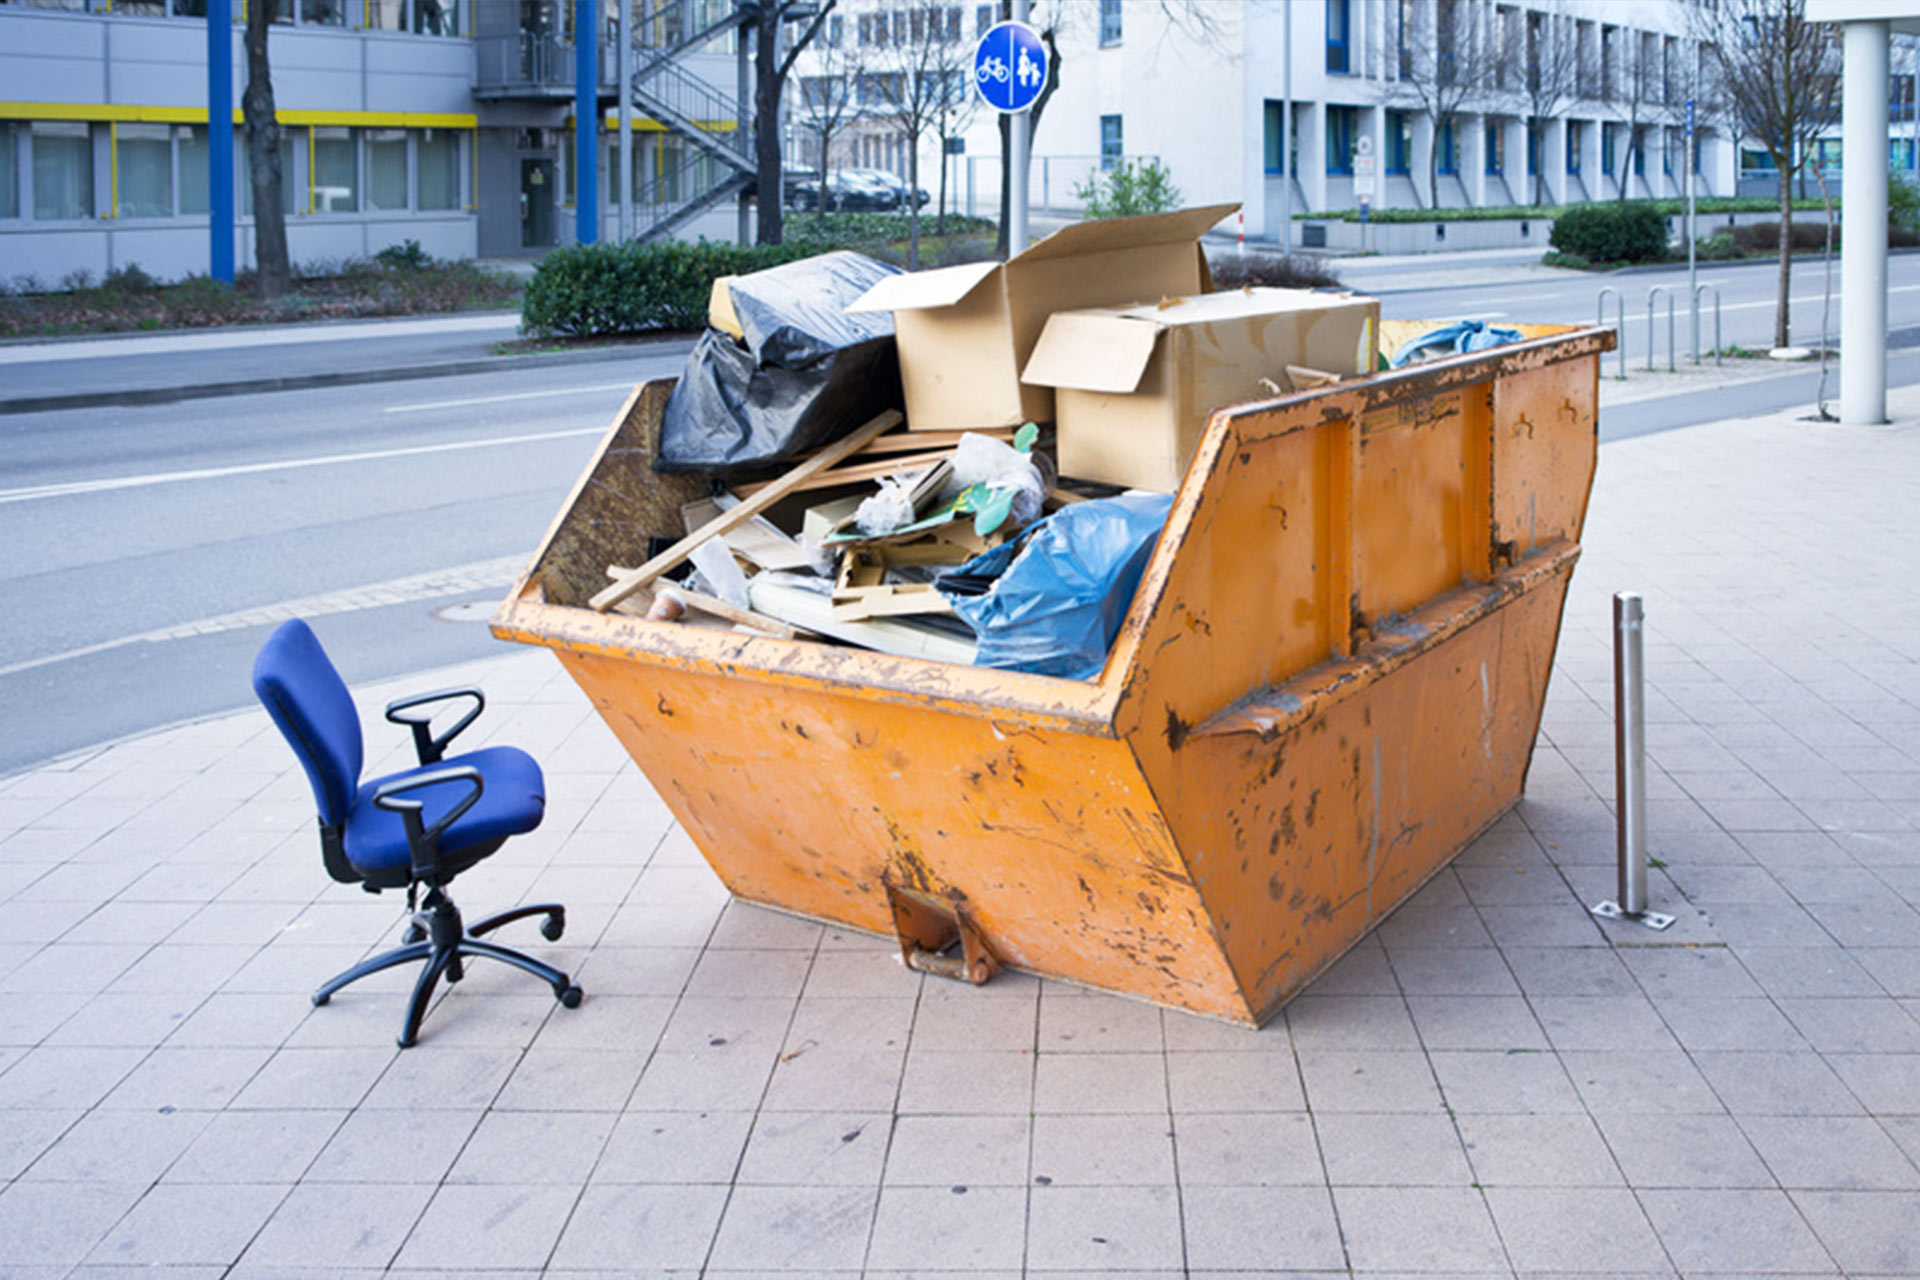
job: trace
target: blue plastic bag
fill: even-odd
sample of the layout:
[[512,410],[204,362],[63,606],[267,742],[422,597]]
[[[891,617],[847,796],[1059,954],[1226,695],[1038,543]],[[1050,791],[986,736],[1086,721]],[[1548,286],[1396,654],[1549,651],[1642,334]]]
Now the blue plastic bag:
[[1085,680],[1098,678],[1171,508],[1173,495],[1133,494],[1073,504],[1035,524],[1017,540],[988,551],[938,579],[935,585],[980,638],[975,665]]
[[1391,368],[1401,368],[1418,359],[1435,358],[1477,351],[1522,340],[1522,334],[1517,330],[1501,327],[1490,327],[1479,320],[1462,320],[1427,332],[1401,345],[1391,358],[1389,364]]

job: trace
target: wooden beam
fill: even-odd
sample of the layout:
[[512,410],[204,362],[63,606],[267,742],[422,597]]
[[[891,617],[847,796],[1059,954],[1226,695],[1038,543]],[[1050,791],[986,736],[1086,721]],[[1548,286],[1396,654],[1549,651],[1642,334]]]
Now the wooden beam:
[[798,490],[806,481],[864,447],[903,419],[899,411],[890,409],[773,482],[761,487],[749,498],[687,536],[666,551],[626,574],[590,599],[590,608],[604,613],[688,557],[695,548],[762,513],[787,494]]
[[[819,472],[786,489],[781,493],[808,491],[844,484],[874,481],[887,476],[921,469],[952,457],[954,451],[946,449],[932,452],[894,455],[870,461],[855,462],[845,466]],[[739,486],[734,491],[744,498],[756,498],[770,486],[786,484],[787,476],[769,482]]]

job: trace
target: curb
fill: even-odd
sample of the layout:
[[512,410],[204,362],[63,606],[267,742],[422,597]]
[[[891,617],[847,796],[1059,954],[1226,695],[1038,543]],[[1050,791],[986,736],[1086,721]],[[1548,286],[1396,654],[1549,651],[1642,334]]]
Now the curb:
[[567,352],[494,356],[473,360],[369,370],[355,370],[222,382],[16,398],[0,400],[0,416],[96,407],[156,405],[205,398],[468,375],[518,368],[560,366],[610,362],[643,354],[648,347],[668,345],[671,339]]

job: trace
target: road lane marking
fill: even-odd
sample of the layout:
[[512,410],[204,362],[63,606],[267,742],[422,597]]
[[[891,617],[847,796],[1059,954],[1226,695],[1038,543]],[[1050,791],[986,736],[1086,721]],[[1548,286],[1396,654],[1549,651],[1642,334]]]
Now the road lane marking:
[[634,384],[630,381],[620,383],[516,393],[509,393],[490,396],[388,406],[382,409],[383,413],[400,413],[475,406],[516,401],[619,390],[631,392]]
[[209,480],[300,469],[534,443],[605,434],[605,427],[596,427],[379,450],[213,468],[208,468],[0,490],[0,505],[201,480]]
[[497,592],[511,585],[528,563],[528,555],[521,554],[468,564],[205,618],[0,667],[0,678],[141,643],[159,643],[277,623],[296,617],[309,618],[482,591]]
[[121,336],[52,343],[29,343],[0,347],[0,364],[38,363],[286,345],[421,336],[509,331],[518,333],[519,314],[490,314],[474,316],[425,318],[413,320],[371,321],[257,328],[225,327],[211,331],[138,337]]

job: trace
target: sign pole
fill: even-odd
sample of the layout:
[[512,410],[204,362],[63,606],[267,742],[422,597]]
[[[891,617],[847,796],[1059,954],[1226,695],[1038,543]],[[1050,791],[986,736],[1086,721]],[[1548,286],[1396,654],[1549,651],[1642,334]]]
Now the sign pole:
[[208,54],[208,153],[210,249],[210,276],[230,286],[235,282],[235,164],[232,79],[232,25],[230,0],[208,0],[206,7]]
[[[1012,113],[1010,139],[1009,256],[1016,256],[1027,248],[1029,243],[1029,173],[1031,142],[1031,119],[1028,111],[1024,109]],[[1012,0],[1011,11],[1012,20],[1023,24],[1027,23],[1030,15],[1030,0]]]
[[1696,258],[1695,184],[1694,177],[1696,138],[1695,134],[1694,99],[1689,98],[1686,103],[1685,149],[1686,234],[1691,324],[1691,347],[1693,363],[1697,365],[1700,359],[1700,324]]

